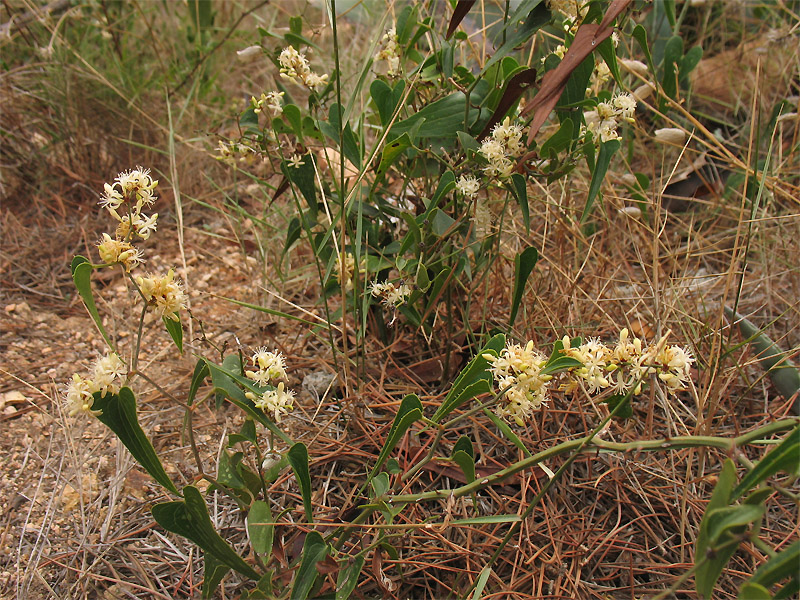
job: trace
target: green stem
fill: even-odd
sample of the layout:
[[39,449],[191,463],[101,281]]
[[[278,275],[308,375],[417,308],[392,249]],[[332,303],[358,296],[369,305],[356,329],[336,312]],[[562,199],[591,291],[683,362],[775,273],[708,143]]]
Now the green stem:
[[385,500],[389,503],[407,503],[448,498],[451,494],[458,498],[496,484],[515,474],[553,457],[580,449],[581,453],[604,452],[641,452],[703,447],[713,447],[729,452],[740,446],[756,443],[763,438],[795,427],[800,426],[800,418],[789,418],[774,422],[735,438],[704,436],[682,436],[671,438],[620,443],[603,440],[592,440],[581,449],[587,438],[567,441],[516,462],[508,467],[480,480],[452,489],[445,489],[413,494],[401,494],[390,496]]

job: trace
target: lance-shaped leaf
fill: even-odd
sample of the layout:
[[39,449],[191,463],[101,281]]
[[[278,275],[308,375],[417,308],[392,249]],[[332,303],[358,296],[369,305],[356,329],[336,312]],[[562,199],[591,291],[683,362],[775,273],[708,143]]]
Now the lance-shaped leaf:
[[219,535],[215,530],[210,518],[206,504],[197,488],[187,485],[184,489],[184,500],[157,504],[152,509],[153,516],[157,523],[165,529],[182,536],[193,542],[206,552],[213,554],[215,559],[221,564],[242,574],[251,579],[258,580],[260,575],[236,553]]
[[526,231],[530,231],[530,216],[527,195],[527,188],[525,178],[520,173],[513,173],[508,187],[516,199],[520,208],[522,218]]
[[461,436],[454,446],[451,459],[458,464],[464,474],[467,484],[472,483],[475,479],[475,467],[474,450],[471,442],[469,438],[465,436]]
[[253,551],[259,554],[265,555],[264,563],[268,563],[270,554],[272,550],[274,537],[274,528],[272,511],[268,502],[260,500],[256,500],[252,505],[247,517],[247,529]]
[[147,471],[157,482],[175,494],[180,493],[165,471],[158,457],[152,444],[139,425],[136,408],[136,401],[133,393],[128,387],[123,387],[118,394],[108,394],[102,397],[98,391],[94,395],[93,409],[102,411],[97,418],[114,432],[131,454]]
[[183,354],[183,332],[181,322],[179,317],[174,320],[166,317],[161,317],[167,331],[178,349],[179,353]]
[[365,562],[365,558],[363,554],[358,554],[348,567],[340,569],[337,579],[337,583],[336,600],[345,600],[349,599],[358,582],[358,578]]
[[515,270],[514,287],[512,299],[511,314],[509,321],[509,327],[513,326],[524,293],[525,285],[530,275],[538,260],[538,252],[535,247],[529,247],[524,250],[515,256]]
[[394,448],[402,436],[408,429],[411,425],[422,417],[422,405],[420,400],[416,394],[409,394],[404,397],[401,402],[385,443],[371,472],[368,479],[372,479],[382,467],[389,454]]
[[751,471],[744,476],[739,484],[731,494],[731,500],[735,500],[749,490],[755,487],[772,475],[780,471],[783,471],[800,477],[800,425],[788,434],[780,444],[767,453],[765,457],[757,463]]
[[702,556],[695,556],[696,564],[700,564],[695,575],[695,582],[698,593],[705,598],[710,598],[717,580],[723,569],[740,545],[740,534],[744,532],[747,525],[761,518],[765,510],[763,505],[758,506],[746,504],[722,507],[707,513],[708,548],[710,551]]
[[317,571],[316,566],[318,562],[324,559],[328,552],[328,546],[320,534],[315,531],[311,531],[307,535],[304,543],[300,565],[296,573],[293,588],[290,596],[292,600],[305,600],[308,596],[313,586],[317,576]]
[[204,555],[204,571],[201,596],[203,600],[207,600],[213,597],[218,586],[230,570],[230,568],[219,561],[213,554],[206,552]]
[[187,400],[187,404],[191,406],[195,400],[197,392],[205,379],[210,374],[208,366],[204,360],[199,359],[194,368]]
[[481,394],[491,390],[491,375],[488,370],[489,362],[483,355],[488,354],[495,356],[501,351],[505,344],[506,339],[504,334],[497,334],[489,340],[482,350],[471,360],[458,376],[450,390],[440,406],[430,419],[436,423],[462,404]]
[[595,199],[600,189],[603,180],[609,168],[612,157],[619,149],[621,145],[620,140],[611,140],[601,143],[596,164],[595,164],[583,212],[580,219],[581,224],[585,222],[591,214]]
[[307,447],[302,442],[298,442],[291,447],[287,454],[287,459],[293,469],[299,485],[303,502],[306,519],[309,523],[313,521],[311,498],[312,493],[309,466],[309,457]]
[[109,347],[114,348],[104,327],[95,303],[91,286],[91,274],[93,267],[87,258],[80,256],[75,256],[71,263],[71,269],[73,281],[88,311],[99,331]]
[[800,570],[798,566],[800,562],[800,541],[795,541],[758,568],[749,581],[750,584],[763,586],[768,588],[786,578],[791,578],[792,582],[776,593],[775,598],[786,598],[791,597],[787,593],[800,589]]

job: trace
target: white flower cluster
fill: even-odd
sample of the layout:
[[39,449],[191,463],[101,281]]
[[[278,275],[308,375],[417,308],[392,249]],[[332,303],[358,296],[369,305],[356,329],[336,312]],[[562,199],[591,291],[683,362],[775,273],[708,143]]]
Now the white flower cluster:
[[505,390],[504,399],[506,403],[498,405],[496,412],[501,418],[512,420],[522,427],[531,414],[547,401],[547,389],[552,376],[542,375],[541,370],[547,362],[547,357],[535,350],[533,342],[529,341],[525,346],[509,343],[497,357],[490,354],[483,355],[491,364],[490,370],[498,388],[501,392]]
[[253,371],[245,371],[246,376],[261,386],[267,386],[280,379],[286,379],[287,375],[285,369],[285,358],[279,351],[269,351],[264,347],[259,347],[251,358],[252,365],[257,369]]
[[619,119],[633,123],[636,106],[636,101],[631,94],[622,93],[613,97],[610,102],[599,102],[595,110],[584,112],[584,117],[586,130],[592,133],[595,139],[604,142],[620,138],[617,129]]
[[[260,386],[274,386],[275,382],[281,379],[287,379],[284,356],[279,351],[269,351],[264,347],[259,347],[251,357],[252,366],[257,370],[245,370],[245,375]],[[246,392],[245,396],[252,401],[257,408],[271,414],[275,423],[279,423],[284,415],[293,409],[294,392],[285,388],[285,382],[280,381],[277,386],[259,393]]]
[[[564,355],[575,359],[583,364],[558,374],[557,382],[561,391],[572,392],[583,386],[590,395],[610,390],[615,394],[640,394],[652,375],[656,376],[665,386],[668,393],[675,393],[685,389],[690,379],[692,365],[695,360],[689,350],[676,345],[667,346],[665,337],[656,343],[646,347],[640,338],[630,337],[628,329],[622,329],[615,345],[609,346],[592,337],[577,347],[571,348],[568,335],[562,341]],[[499,416],[522,426],[535,410],[548,401],[548,391],[554,376],[541,373],[548,359],[533,348],[533,342],[528,342],[526,346],[510,343],[496,357],[487,353],[482,356],[491,363],[490,371],[499,392],[504,393],[502,402],[496,410]]]
[[396,308],[405,303],[408,297],[411,293],[411,288],[403,282],[399,285],[389,282],[374,282],[371,286],[370,292],[373,297],[381,299],[383,304],[390,308]]
[[473,175],[461,175],[455,185],[456,191],[468,199],[472,199],[476,198],[480,187],[479,181]]
[[304,53],[298,52],[294,47],[290,46],[283,49],[279,55],[279,59],[281,77],[289,79],[296,82],[299,79],[302,84],[313,91],[318,91],[327,84],[328,74],[319,75],[311,71],[309,64]]
[[99,392],[104,396],[108,394],[117,394],[125,380],[127,369],[122,360],[115,353],[111,352],[98,358],[93,365],[91,377],[86,378],[74,373],[65,393],[66,405],[69,416],[74,416],[81,413],[87,413],[97,417],[102,412],[93,408],[94,399],[93,394]]
[[[136,169],[119,173],[113,184],[104,183],[104,193],[100,201],[100,205],[107,209],[119,223],[116,233],[117,240],[130,241],[133,234],[144,240],[148,239],[152,232],[156,231],[158,214],[156,213],[149,217],[141,212],[143,208],[152,206],[157,199],[153,192],[159,182],[150,176],[150,170],[137,166]],[[123,215],[118,214],[122,208]]]
[[[665,338],[647,348],[639,337],[630,337],[628,329],[622,329],[617,342],[612,348],[595,339],[589,339],[577,348],[569,348],[569,340],[566,336],[563,341],[565,354],[582,362],[583,366],[571,371],[572,376],[584,381],[587,391],[593,394],[611,388],[615,394],[624,394],[633,388],[633,395],[639,395],[651,375],[655,375],[664,383],[668,392],[673,393],[685,389],[690,377],[692,364],[695,360],[689,350],[676,345],[667,346]],[[577,382],[574,378],[565,384],[564,389],[570,390],[576,388]]]
[[493,128],[491,137],[487,137],[483,142],[479,150],[489,163],[483,170],[491,177],[505,178],[510,176],[514,168],[514,164],[511,158],[521,153],[524,149],[522,142],[522,129],[519,125],[511,124],[510,117],[506,117],[504,121]]
[[179,321],[178,311],[185,308],[186,298],[180,283],[174,279],[174,273],[171,268],[165,276],[157,276],[153,275],[146,277],[138,276],[134,279],[149,308],[159,317],[170,319],[174,321]]
[[387,61],[387,75],[390,77],[396,77],[400,75],[400,49],[396,30],[393,26],[382,38],[380,44],[380,49],[375,56],[375,61]]
[[271,413],[275,423],[280,423],[283,416],[293,409],[294,396],[294,392],[285,388],[284,382],[280,382],[276,388],[264,392],[260,394],[255,394],[251,392],[246,392],[245,396],[253,401],[254,405],[266,413]]
[[261,113],[265,107],[268,109],[273,117],[280,115],[283,112],[282,99],[284,92],[271,91],[268,93],[262,93],[260,98],[251,97],[251,105],[256,114]]
[[134,247],[130,242],[123,240],[111,238],[110,234],[102,233],[103,239],[97,244],[98,252],[102,261],[106,264],[115,264],[119,263],[123,265],[127,272],[143,263],[142,251]]

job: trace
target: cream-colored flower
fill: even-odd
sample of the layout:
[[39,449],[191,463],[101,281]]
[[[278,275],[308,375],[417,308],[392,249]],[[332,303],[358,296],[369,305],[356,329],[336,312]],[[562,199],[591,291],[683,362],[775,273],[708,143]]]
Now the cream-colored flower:
[[411,288],[403,282],[399,285],[389,282],[376,282],[371,285],[370,293],[374,297],[381,298],[384,305],[390,308],[396,308],[405,303],[408,297],[411,293]]
[[292,168],[297,168],[301,167],[304,163],[304,157],[296,153],[290,157],[288,161],[288,165]]
[[285,358],[280,352],[276,351],[271,352],[264,347],[259,347],[251,358],[253,366],[258,369],[254,371],[246,371],[246,376],[262,386],[269,385],[280,379],[286,379],[287,375],[285,369]]
[[636,101],[631,94],[626,93],[622,93],[615,96],[612,101],[614,108],[622,119],[632,123],[637,104]]
[[103,233],[103,238],[97,245],[99,254],[102,261],[106,264],[110,265],[120,263],[123,265],[127,272],[143,263],[142,254],[141,250],[134,247],[128,242],[111,238],[107,233]]
[[311,71],[308,61],[303,53],[298,52],[295,48],[290,46],[283,49],[279,56],[280,72],[282,77],[295,81],[299,80],[304,85],[310,89],[315,91],[327,84],[328,75],[319,75]]
[[101,412],[92,408],[94,401],[93,392],[94,384],[91,380],[82,378],[79,374],[74,373],[65,393],[66,403],[66,408],[69,416],[75,416],[82,413],[86,413],[97,417]]
[[66,408],[69,415],[74,416],[81,413],[87,413],[93,416],[101,415],[101,411],[93,409],[94,401],[94,394],[100,392],[102,397],[108,394],[117,394],[124,382],[127,374],[127,367],[115,353],[109,352],[104,356],[98,357],[92,368],[92,378],[85,378],[78,374],[74,374],[65,392]]
[[252,400],[256,407],[262,410],[266,413],[271,413],[275,423],[280,423],[283,416],[293,409],[294,392],[286,389],[284,383],[280,382],[276,388],[271,390],[266,391],[259,395],[247,391],[245,395],[248,399]]
[[522,427],[536,409],[548,401],[547,392],[551,376],[542,374],[541,370],[547,362],[547,358],[533,348],[533,342],[529,341],[524,347],[518,344],[509,343],[497,357],[487,353],[482,356],[491,364],[490,370],[498,390],[504,393],[503,401],[498,405],[496,412],[500,417],[514,422]]
[[181,286],[180,282],[174,280],[174,271],[170,269],[167,275],[161,276],[135,277],[136,282],[149,307],[157,316],[179,321],[179,311],[185,308],[185,295]]
[[470,175],[461,175],[456,183],[456,191],[469,199],[474,199],[477,195],[480,188],[480,184],[474,176]]
[[393,26],[381,39],[379,51],[375,54],[375,61],[387,61],[387,76],[392,77],[400,76],[400,48],[398,42],[398,38],[396,30]]

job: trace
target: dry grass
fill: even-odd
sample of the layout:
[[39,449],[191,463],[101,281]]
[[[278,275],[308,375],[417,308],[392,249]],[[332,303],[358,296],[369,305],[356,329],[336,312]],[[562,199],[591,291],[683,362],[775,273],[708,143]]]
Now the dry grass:
[[[330,532],[362,499],[353,496],[379,452],[402,396],[414,391],[431,411],[445,395],[449,381],[441,381],[442,350],[408,330],[396,329],[387,346],[371,338],[364,348],[364,374],[320,397],[302,382],[311,374],[337,371],[326,339],[281,320],[227,304],[213,294],[258,302],[294,315],[321,314],[318,281],[303,248],[280,263],[281,238],[293,210],[281,201],[268,205],[207,156],[218,135],[232,134],[226,100],[250,94],[272,79],[269,73],[239,66],[217,74],[219,90],[203,97],[187,91],[172,98],[170,108],[192,107],[169,128],[163,94],[130,99],[95,66],[84,47],[60,84],[35,57],[3,77],[3,209],[0,222],[3,298],[0,379],[4,446],[0,466],[0,503],[8,507],[0,529],[0,596],[11,598],[179,598],[199,595],[203,562],[195,545],[160,530],[150,515],[151,504],[167,499],[100,424],[66,419],[58,400],[58,386],[100,349],[70,282],[68,263],[73,254],[87,254],[106,224],[89,199],[110,174],[138,163],[152,165],[162,178],[163,224],[148,246],[149,268],[177,265],[190,285],[194,334],[190,350],[212,356],[211,343],[231,349],[270,345],[286,354],[299,407],[286,422],[287,434],[310,447],[316,528]],[[634,419],[607,427],[602,439],[621,442],[685,435],[732,436],[789,415],[790,400],[779,396],[724,317],[722,307],[735,305],[794,354],[800,346],[797,300],[800,296],[797,119],[785,122],[773,146],[771,178],[756,212],[738,189],[687,200],[685,211],[668,210],[664,191],[672,177],[716,144],[699,130],[685,149],[654,146],[644,122],[635,131],[630,163],[609,175],[593,233],[576,224],[589,183],[580,169],[564,181],[530,188],[531,232],[512,222],[488,285],[473,302],[473,326],[507,323],[514,254],[530,244],[541,252],[513,334],[544,347],[565,333],[610,339],[624,326],[651,340],[664,334],[691,347],[699,362],[692,389],[673,400],[655,390],[634,404]],[[582,455],[550,490],[495,565],[484,598],[643,598],[668,588],[693,565],[696,532],[724,456],[716,450]],[[508,529],[508,524],[457,526],[452,521],[481,514],[521,514],[548,478],[537,466],[471,497],[407,505],[389,530],[378,517],[361,526],[345,551],[387,542],[371,549],[356,597],[456,598],[473,582]],[[178,484],[197,482],[192,453],[181,433],[182,410],[161,392],[139,389],[141,421]],[[518,434],[532,453],[584,435],[606,415],[606,407],[580,395],[558,397]],[[447,456],[461,433],[472,438],[481,477],[523,457],[485,418],[473,416],[445,437],[440,455]],[[306,531],[299,492],[290,471],[270,486],[271,505],[288,509],[276,531],[276,557],[285,568],[299,555]],[[203,406],[193,416],[204,467],[213,473],[224,436],[240,427],[242,415],[228,405],[217,411]],[[143,362],[169,394],[184,398],[193,367],[191,357],[172,362],[168,342],[155,334]],[[760,537],[773,548],[798,537],[798,506],[778,497],[771,499]],[[450,462],[436,460],[394,491],[404,493],[456,487],[464,478]],[[248,544],[241,515],[224,495],[211,492],[207,503],[222,535],[244,553]],[[759,549],[744,545],[718,582],[719,598],[734,598],[740,582],[766,558]],[[255,23],[282,23],[299,5],[254,11],[214,59],[224,65]],[[618,211],[631,202],[621,180],[626,171],[647,173],[652,182],[645,219]],[[426,451],[436,432],[424,431],[406,436],[393,456],[404,469]],[[122,279],[111,276],[97,281],[105,315],[119,314],[126,291]],[[742,134],[727,146],[744,165],[765,148],[740,120]],[[15,48],[42,46],[58,19],[14,35]],[[217,23],[222,33],[253,5],[221,4]],[[180,22],[178,16],[140,8],[152,33]],[[345,33],[361,43],[370,39],[369,22],[352,20]],[[223,583],[219,597],[236,597],[246,586],[235,574]],[[164,58],[180,56],[177,39],[154,42]],[[675,592],[678,598],[695,597],[691,578]],[[172,137],[178,148],[172,157],[157,154]],[[464,361],[472,350],[462,342],[452,362]],[[763,100],[735,91],[750,109]],[[182,246],[177,241],[177,215],[183,217]],[[545,465],[554,472],[566,457],[556,457]],[[756,461],[764,450],[750,448],[745,457]],[[309,22],[325,23],[312,7]]]

